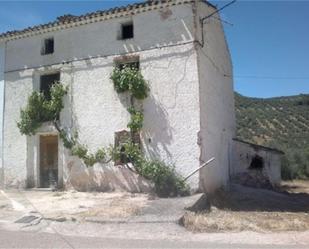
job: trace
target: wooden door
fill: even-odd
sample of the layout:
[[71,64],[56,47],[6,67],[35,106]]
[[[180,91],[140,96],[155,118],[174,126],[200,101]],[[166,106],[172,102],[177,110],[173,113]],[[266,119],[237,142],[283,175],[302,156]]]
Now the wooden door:
[[40,187],[44,188],[55,187],[57,186],[58,178],[58,136],[56,135],[43,135],[41,136],[40,137]]

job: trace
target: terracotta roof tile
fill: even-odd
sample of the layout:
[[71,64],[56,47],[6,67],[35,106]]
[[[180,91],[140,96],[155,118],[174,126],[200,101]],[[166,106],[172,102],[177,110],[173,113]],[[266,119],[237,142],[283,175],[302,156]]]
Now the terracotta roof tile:
[[166,5],[169,6],[171,5],[191,3],[195,0],[150,0],[148,1],[139,3],[131,4],[124,6],[112,8],[111,9],[98,11],[84,14],[85,15],[76,16],[69,14],[57,17],[55,21],[44,24],[39,25],[26,28],[22,30],[16,30],[10,31],[0,34],[0,40],[9,40],[18,39],[22,38],[26,36],[30,36],[45,32],[50,32],[53,27],[58,27],[61,29],[72,27],[78,25],[82,25],[91,22],[101,21],[99,20],[94,20],[99,17],[103,17],[106,19],[135,14],[141,11],[148,11],[154,9],[152,8],[149,9],[145,7],[153,6],[155,10],[158,6]]

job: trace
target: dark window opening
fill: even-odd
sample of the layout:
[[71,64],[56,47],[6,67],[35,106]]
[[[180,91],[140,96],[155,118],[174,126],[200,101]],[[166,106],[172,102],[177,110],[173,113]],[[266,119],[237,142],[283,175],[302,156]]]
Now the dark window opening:
[[259,169],[259,170],[263,169],[264,165],[264,161],[263,158],[257,155],[253,157],[251,162],[250,165],[249,169]]
[[42,49],[41,54],[44,55],[50,54],[54,53],[54,40],[53,38],[49,38],[44,40]]
[[120,147],[120,157],[116,162],[115,160],[115,165],[123,165],[127,163],[128,163],[128,159],[125,154],[125,147],[122,145],[125,143],[130,139],[130,132],[125,130],[117,132],[115,132],[115,147],[118,148]]
[[115,146],[116,148],[120,148],[120,157],[118,161],[115,161],[115,165],[123,165],[128,163],[131,161],[130,158],[127,157],[125,152],[125,148],[124,144],[131,140],[136,144],[140,144],[141,143],[139,134],[137,133],[132,134],[131,132],[124,130],[123,131],[115,132]]
[[128,23],[126,24],[122,24],[121,29],[121,37],[123,40],[126,39],[130,39],[134,37],[134,32],[133,23]]
[[125,148],[126,147],[122,146],[121,145],[120,152],[119,164],[126,164],[130,161],[129,160],[127,157],[125,153]]
[[52,85],[60,81],[60,73],[53,73],[55,74],[42,75],[40,78],[40,92],[42,92],[47,100],[50,100],[51,98],[51,94],[50,92]]
[[117,64],[117,67],[121,70],[125,68],[125,67],[129,67],[137,69],[139,69],[140,65],[139,61],[136,61],[132,62],[121,62]]

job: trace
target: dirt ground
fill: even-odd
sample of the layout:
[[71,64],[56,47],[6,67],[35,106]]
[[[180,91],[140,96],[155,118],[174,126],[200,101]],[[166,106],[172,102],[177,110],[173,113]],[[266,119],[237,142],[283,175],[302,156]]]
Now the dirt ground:
[[286,191],[289,193],[300,193],[309,194],[309,180],[297,180],[293,181],[284,181],[281,183],[280,190],[285,191]]
[[[112,218],[123,218],[138,214],[141,209],[145,206],[149,198],[149,196],[145,194],[135,194],[118,192],[108,193],[100,193],[96,192],[90,193],[72,191],[60,192],[38,191],[21,191],[12,193],[8,192],[6,193],[7,199],[2,196],[0,208],[1,213],[12,213],[12,211],[16,211],[18,215],[29,213],[38,213],[43,216],[44,219],[57,220],[78,220],[82,221],[86,218],[96,216]],[[15,208],[19,210],[14,210],[14,205],[11,205],[10,200],[15,200],[13,201],[19,205]]]
[[289,182],[283,182],[279,188],[275,191],[237,187],[228,192],[221,192],[217,193],[213,200],[213,206],[210,213],[197,213],[187,212],[182,221],[184,226],[189,230],[195,232],[217,232],[232,231],[236,232],[241,231],[272,232],[295,231],[304,231],[309,230],[309,181],[293,181]]

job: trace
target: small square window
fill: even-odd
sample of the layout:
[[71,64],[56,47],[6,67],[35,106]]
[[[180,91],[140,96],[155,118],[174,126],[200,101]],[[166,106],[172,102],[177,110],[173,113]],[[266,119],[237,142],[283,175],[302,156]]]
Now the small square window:
[[42,48],[41,53],[42,55],[53,54],[54,52],[54,39],[52,38],[46,38],[48,39],[44,39]]
[[133,23],[125,23],[127,24],[122,24],[121,29],[121,37],[123,40],[128,39],[130,39],[134,37],[134,30]]

